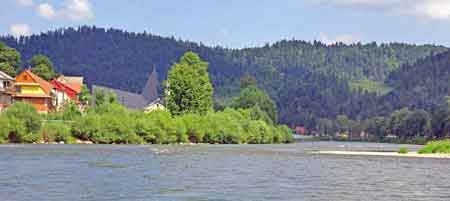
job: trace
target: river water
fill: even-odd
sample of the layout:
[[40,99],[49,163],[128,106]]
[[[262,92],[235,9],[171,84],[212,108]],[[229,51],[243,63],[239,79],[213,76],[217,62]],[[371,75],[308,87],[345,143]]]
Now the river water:
[[[159,200],[164,201],[262,201],[267,200],[288,201],[358,201],[362,200],[373,201],[423,201],[450,200],[450,159],[428,159],[362,156],[338,156],[309,154],[315,150],[398,150],[399,145],[364,143],[318,142],[305,142],[288,145],[250,145],[138,146],[104,145],[0,145],[0,201],[59,201],[64,200],[77,201],[81,200],[110,201],[120,200],[129,201]],[[410,150],[418,149],[414,146],[409,146]]]

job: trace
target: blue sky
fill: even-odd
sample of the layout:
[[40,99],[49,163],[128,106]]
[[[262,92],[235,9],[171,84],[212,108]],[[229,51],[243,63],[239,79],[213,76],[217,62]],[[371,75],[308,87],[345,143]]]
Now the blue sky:
[[375,41],[380,42],[402,42],[422,44],[426,43],[450,46],[450,0],[193,0],[189,1],[177,0],[3,0],[0,10],[0,34],[27,35],[63,27],[86,25],[95,25],[101,27],[113,27],[138,32],[145,31],[164,36],[170,36],[203,43],[210,45],[219,45],[235,48],[257,46],[283,39],[320,40],[326,43],[332,43],[338,41],[346,43]]

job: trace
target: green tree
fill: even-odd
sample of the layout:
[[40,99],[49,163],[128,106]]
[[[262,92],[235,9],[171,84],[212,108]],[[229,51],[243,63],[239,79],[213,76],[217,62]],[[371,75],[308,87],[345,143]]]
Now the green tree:
[[444,138],[449,136],[450,134],[450,96],[446,96],[443,104],[439,106],[439,107],[432,115],[432,122],[431,120],[432,127],[432,131],[435,138]]
[[374,135],[379,140],[384,138],[387,134],[388,125],[388,121],[383,117],[374,117],[367,120],[366,121],[366,131],[370,134]]
[[338,115],[336,119],[336,123],[338,128],[340,132],[346,132],[350,131],[351,126],[351,122],[349,118],[345,115]]
[[334,134],[337,130],[335,125],[332,120],[324,118],[320,118],[318,122],[318,128],[320,135],[322,135],[329,136]]
[[257,86],[256,81],[251,75],[247,74],[241,79],[240,88],[242,89],[240,90],[251,87],[255,87]]
[[269,97],[267,93],[260,89],[255,86],[251,86],[249,87],[241,90],[239,97],[236,98],[234,103],[233,104],[234,107],[237,108],[249,109],[255,106],[257,106],[266,113],[274,123],[278,122],[277,108],[273,100]]
[[179,115],[191,113],[201,114],[205,114],[212,109],[213,103],[212,96],[213,92],[213,88],[210,82],[208,72],[208,63],[201,60],[201,58],[196,54],[192,52],[188,52],[180,59],[179,63],[174,64],[168,75],[167,88],[166,95],[167,107],[173,115]]
[[14,49],[7,46],[2,42],[0,40],[0,70],[13,77],[15,76],[20,67],[21,57],[19,52]]
[[95,89],[93,95],[94,104],[95,106],[99,106],[105,104],[119,103],[117,97],[115,93],[109,90],[99,89]]
[[405,137],[405,132],[403,132],[407,130],[406,118],[410,115],[411,111],[407,108],[402,108],[402,109],[394,111],[391,115],[389,126],[390,132],[393,134],[398,136],[402,138]]
[[91,93],[90,95],[89,89],[85,86],[87,85],[83,85],[81,89],[81,91],[78,97],[81,103],[85,105],[88,105],[92,98]]
[[407,116],[405,120],[406,128],[404,131],[407,135],[408,138],[419,137],[426,137],[428,133],[431,128],[431,118],[429,114],[426,111],[422,110],[414,110]]
[[36,109],[30,104],[23,102],[17,102],[10,107],[6,110],[5,115],[9,120],[9,124],[10,130],[9,137],[12,142],[36,142],[39,137],[38,133],[41,127],[42,123],[42,117],[38,113]]
[[32,57],[32,58],[29,62],[32,67],[32,72],[46,80],[48,80],[52,79],[55,75],[53,63],[51,61],[47,56],[39,54]]

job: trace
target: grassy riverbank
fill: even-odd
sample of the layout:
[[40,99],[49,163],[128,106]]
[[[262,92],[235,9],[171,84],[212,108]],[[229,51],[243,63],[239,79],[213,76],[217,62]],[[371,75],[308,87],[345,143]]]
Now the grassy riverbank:
[[199,143],[242,144],[246,143],[253,144],[288,143],[293,141],[292,132],[287,126],[277,125],[260,120],[253,114],[251,109],[247,110],[241,109],[225,109],[224,111],[210,112],[205,115],[187,114],[173,117],[170,113],[163,111],[154,112],[146,114],[140,111],[129,110],[118,104],[112,103],[90,108],[87,112],[81,113],[70,107],[65,108],[64,112],[45,115],[38,114],[31,105],[23,103],[17,103],[0,116],[0,143],[48,143],[57,142],[74,143],[78,140],[89,141],[98,144],[143,144],[147,143],[158,144],[187,143]]

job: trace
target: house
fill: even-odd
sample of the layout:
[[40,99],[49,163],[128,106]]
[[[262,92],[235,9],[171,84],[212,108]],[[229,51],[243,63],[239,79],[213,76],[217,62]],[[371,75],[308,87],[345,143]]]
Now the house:
[[68,76],[60,75],[56,80],[68,86],[74,90],[75,90],[78,95],[81,91],[84,84],[84,78],[81,76]]
[[98,85],[93,85],[92,88],[95,98],[95,93],[100,90],[103,91],[107,91],[111,92],[115,94],[119,102],[126,107],[133,109],[143,109],[149,106],[149,104],[155,101],[158,97],[158,90],[157,92],[158,82],[157,73],[154,67],[153,70],[150,74],[143,88],[141,93],[134,93],[127,91],[107,87]]
[[166,106],[165,108],[163,101],[159,98],[158,99],[154,101],[149,104],[148,105],[148,106],[144,108],[144,112],[148,113],[151,112],[158,111],[162,111],[166,110]]
[[65,104],[69,102],[73,102],[79,104],[78,96],[81,92],[81,91],[83,84],[83,77],[66,77],[62,75],[57,78],[51,81],[52,86],[53,84],[54,94],[53,105],[55,106],[56,110],[60,110]]
[[47,113],[53,109],[52,100],[52,93],[53,85],[49,82],[48,82],[31,72],[31,70],[27,69],[18,75],[15,80],[15,85],[16,91],[13,97],[13,101],[22,101],[27,102],[31,104],[35,107],[37,111],[43,113]]
[[10,105],[11,103],[12,105],[12,96],[14,93],[14,84],[15,80],[12,77],[1,71],[0,72],[0,112]]
[[306,131],[305,127],[297,126],[295,129],[296,134],[299,135],[305,135]]

